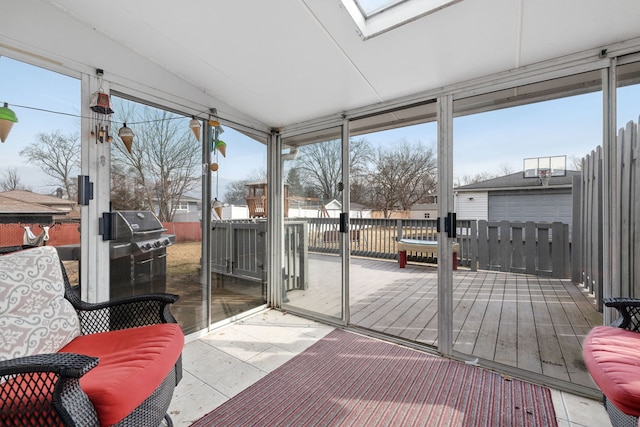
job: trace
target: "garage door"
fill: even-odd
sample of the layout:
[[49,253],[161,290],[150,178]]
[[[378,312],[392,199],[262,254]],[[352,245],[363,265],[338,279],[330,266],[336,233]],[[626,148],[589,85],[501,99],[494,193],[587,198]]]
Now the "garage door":
[[495,195],[489,194],[489,221],[497,221],[506,220],[512,222],[524,222],[528,221],[541,222],[553,222],[558,221],[567,224],[571,227],[572,217],[572,194],[534,194],[526,195],[522,194],[500,195]]

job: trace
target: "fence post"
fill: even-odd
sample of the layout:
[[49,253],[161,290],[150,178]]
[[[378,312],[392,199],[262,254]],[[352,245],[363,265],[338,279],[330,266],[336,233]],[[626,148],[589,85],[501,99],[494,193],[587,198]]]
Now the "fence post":
[[552,259],[551,263],[552,277],[557,278],[562,278],[564,275],[565,253],[564,225],[560,222],[552,222],[552,243],[551,241]]
[[477,221],[473,220],[470,223],[470,240],[469,257],[470,267],[471,271],[477,271],[478,265],[478,226]]
[[488,224],[486,220],[480,220],[478,223],[478,249],[480,269],[489,269],[489,256],[488,233]]
[[582,260],[582,232],[581,228],[583,211],[582,213],[582,176],[577,175],[573,177],[572,184],[573,208],[572,229],[570,240],[571,262],[571,280],[575,283],[582,283],[582,276],[581,272],[583,271]]
[[510,222],[506,220],[502,220],[499,225],[500,231],[499,250],[499,254],[501,269],[500,271],[505,272],[509,272],[511,269],[511,231]]
[[536,232],[536,228],[535,224],[531,221],[527,221],[525,224],[525,273],[535,275],[537,267],[536,262],[537,255],[536,246],[537,246],[536,239],[537,239]]

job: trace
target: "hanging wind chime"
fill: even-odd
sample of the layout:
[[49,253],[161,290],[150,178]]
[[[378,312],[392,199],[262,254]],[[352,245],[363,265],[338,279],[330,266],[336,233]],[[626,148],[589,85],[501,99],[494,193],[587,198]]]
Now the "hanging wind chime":
[[[213,202],[212,207],[219,219],[222,219],[222,209],[224,205],[218,198],[219,194],[219,171],[218,173],[219,166],[217,162],[219,153],[226,157],[226,143],[219,138],[224,131],[221,126],[218,120],[212,119],[210,120],[208,125],[212,127],[211,138],[209,142],[209,151],[213,153],[215,150],[216,160],[210,164],[210,169],[212,172],[216,172],[216,196]],[[217,112],[213,109],[214,114]]]
[[102,86],[104,73],[102,69],[97,69],[96,73],[98,77],[98,85],[99,89],[91,95],[90,108],[94,113],[92,119],[92,126],[91,135],[97,143],[111,142],[113,139],[109,132],[109,122],[108,115],[115,113],[110,107],[109,95],[104,92]]

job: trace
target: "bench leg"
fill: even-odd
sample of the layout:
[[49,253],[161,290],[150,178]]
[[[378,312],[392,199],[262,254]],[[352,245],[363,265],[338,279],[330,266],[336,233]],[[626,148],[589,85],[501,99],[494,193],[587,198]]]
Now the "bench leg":
[[407,260],[407,258],[406,251],[400,251],[398,252],[399,268],[405,268]]

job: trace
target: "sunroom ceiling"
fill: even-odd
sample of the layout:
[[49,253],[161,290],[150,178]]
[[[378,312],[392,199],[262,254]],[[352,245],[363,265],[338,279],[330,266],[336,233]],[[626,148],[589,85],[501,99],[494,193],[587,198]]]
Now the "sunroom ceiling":
[[6,2],[0,15],[0,54],[65,71],[86,72],[101,68],[118,89],[150,94],[185,107],[187,113],[216,107],[221,116],[248,121],[270,128],[278,128],[426,91],[576,52],[593,49],[594,53],[612,43],[640,37],[640,1],[564,0],[463,0],[365,41],[340,0],[193,0],[182,2],[163,0],[104,0],[100,2],[81,0],[21,0]]

